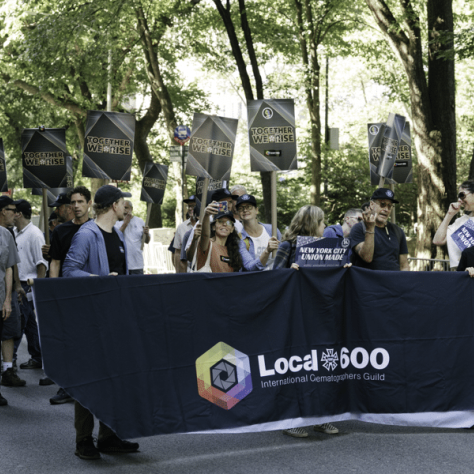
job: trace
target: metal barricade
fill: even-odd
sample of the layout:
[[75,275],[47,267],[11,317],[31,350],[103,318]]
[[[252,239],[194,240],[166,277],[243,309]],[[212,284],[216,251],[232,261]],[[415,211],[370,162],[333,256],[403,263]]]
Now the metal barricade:
[[412,257],[408,257],[408,261],[410,266],[410,271],[451,271],[449,260],[439,259],[417,258]]

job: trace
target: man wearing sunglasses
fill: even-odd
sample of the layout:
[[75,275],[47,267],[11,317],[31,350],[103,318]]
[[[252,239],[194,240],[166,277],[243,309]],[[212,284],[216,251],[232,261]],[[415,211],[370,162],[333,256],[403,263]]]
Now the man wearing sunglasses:
[[362,214],[362,210],[353,208],[347,211],[344,216],[344,221],[342,225],[336,224],[329,226],[324,229],[323,237],[336,238],[344,238],[349,237],[352,227],[363,220]]
[[401,228],[388,222],[389,215],[394,204],[400,203],[394,197],[394,193],[388,188],[379,188],[372,195],[369,209],[363,213],[363,221],[353,226],[350,235],[354,266],[377,270],[400,271],[409,271],[408,256],[408,251],[405,234]]
[[[471,229],[474,228],[474,180],[467,180],[460,185],[458,195],[458,201],[451,203],[444,219],[438,229],[433,238],[433,244],[439,246],[447,245],[451,269],[458,266],[463,250],[470,247]],[[464,215],[458,218],[450,225],[451,221],[463,207]]]

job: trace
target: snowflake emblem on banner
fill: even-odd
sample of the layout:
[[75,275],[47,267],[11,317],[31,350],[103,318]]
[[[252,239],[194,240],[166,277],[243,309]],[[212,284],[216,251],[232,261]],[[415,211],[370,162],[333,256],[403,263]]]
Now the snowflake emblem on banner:
[[334,349],[327,349],[325,353],[322,354],[321,360],[324,361],[323,367],[324,367],[328,370],[335,370],[338,364],[337,361],[339,360],[338,357],[337,353],[334,352]]
[[46,161],[43,159],[41,160],[40,161],[40,165],[45,165]]
[[111,149],[107,146],[104,146],[103,149],[105,153],[108,153],[110,150]]

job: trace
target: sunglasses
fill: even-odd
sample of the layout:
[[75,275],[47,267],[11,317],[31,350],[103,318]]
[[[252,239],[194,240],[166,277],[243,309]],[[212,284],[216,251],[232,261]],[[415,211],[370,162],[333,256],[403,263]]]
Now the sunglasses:
[[382,202],[378,201],[377,204],[378,204],[380,208],[384,209],[385,208],[391,209],[393,207],[393,203],[390,203],[383,201]]
[[465,197],[469,194],[473,194],[470,192],[466,192],[463,191],[459,192],[457,197],[462,200],[466,198]]

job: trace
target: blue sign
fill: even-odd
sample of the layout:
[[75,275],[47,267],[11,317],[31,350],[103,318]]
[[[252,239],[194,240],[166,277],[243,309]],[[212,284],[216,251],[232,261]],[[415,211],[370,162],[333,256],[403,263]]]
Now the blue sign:
[[295,264],[296,263],[301,267],[334,266],[342,266],[349,262],[350,239],[346,238],[341,239],[337,238],[323,238],[298,236],[297,239]]
[[180,125],[175,128],[174,135],[174,140],[182,145],[188,141],[189,141],[191,133],[191,131],[189,127],[182,125]]

